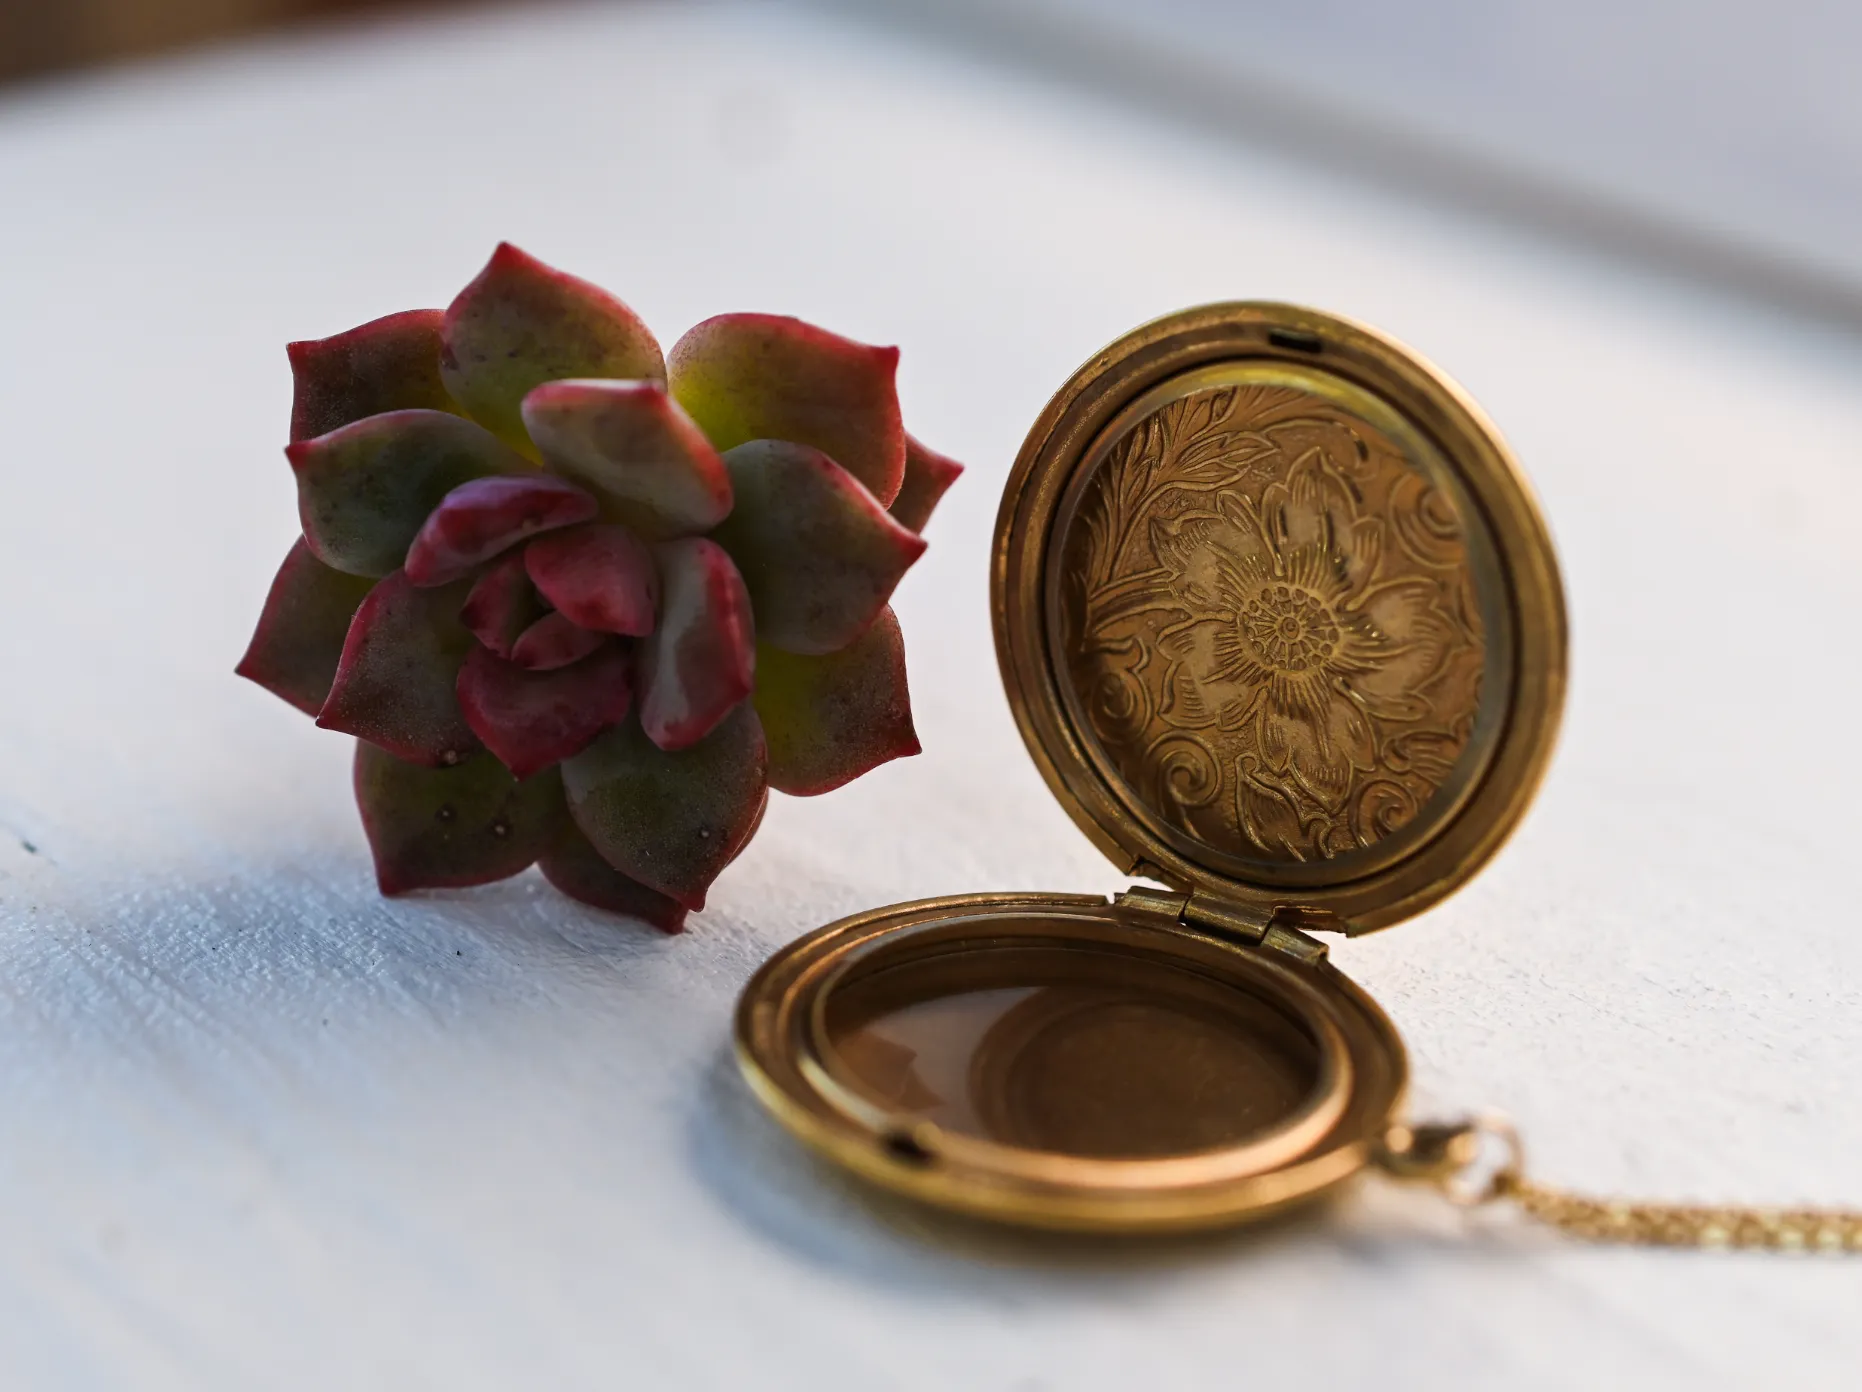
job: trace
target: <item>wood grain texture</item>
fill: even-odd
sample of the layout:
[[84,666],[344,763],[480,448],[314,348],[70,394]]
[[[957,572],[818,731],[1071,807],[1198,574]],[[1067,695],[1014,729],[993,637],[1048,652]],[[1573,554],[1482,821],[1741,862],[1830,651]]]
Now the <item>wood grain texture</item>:
[[[1086,353],[1154,313],[1240,295],[1309,301],[1378,323],[1454,371],[1505,429],[1544,497],[1572,588],[1575,686],[1561,757],[1520,837],[1471,888],[1422,919],[1334,950],[1411,1041],[1424,1108],[1502,1104],[1518,1118],[1541,1175],[1584,1188],[1707,1198],[1856,1201],[1862,1138],[1862,940],[1849,891],[1862,747],[1839,737],[1862,680],[1852,517],[1862,505],[1862,350],[1854,341],[1647,284],[1616,268],[1326,179],[1252,151],[784,12],[583,7],[262,48],[12,100],[0,114],[0,411],[6,422],[0,573],[13,602],[0,647],[0,1337],[11,1387],[1101,1389],[1300,1385],[1456,1388],[1844,1386],[1862,1356],[1862,1264],[1571,1248],[1505,1222],[1465,1222],[1425,1196],[1368,1186],[1327,1213],[1228,1239],[1129,1247],[1028,1241],[890,1207],[806,1161],[748,1101],[725,1055],[730,1002],[758,961],[791,936],[859,907],[955,890],[1119,887],[1048,795],[1020,747],[993,669],[984,573],[997,494],[1028,421]],[[898,600],[924,750],[822,800],[777,799],[760,837],[678,939],[578,908],[530,876],[488,889],[381,901],[349,796],[347,743],[230,673],[294,530],[284,344],[450,296],[502,236],[617,291],[664,338],[725,309],[796,313],[868,342],[901,342],[906,419],[972,469],[944,502]]]

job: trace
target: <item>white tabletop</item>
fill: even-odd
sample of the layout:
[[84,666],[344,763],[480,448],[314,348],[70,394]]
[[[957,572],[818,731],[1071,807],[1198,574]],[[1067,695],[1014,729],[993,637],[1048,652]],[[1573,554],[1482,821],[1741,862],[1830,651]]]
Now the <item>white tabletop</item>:
[[[557,9],[266,46],[17,94],[0,104],[0,582],[11,601],[0,629],[0,1347],[8,1387],[885,1388],[1852,1386],[1862,1355],[1862,1261],[1584,1249],[1375,1184],[1307,1219],[1214,1240],[1129,1246],[1042,1241],[954,1226],[880,1201],[803,1157],[751,1104],[726,1054],[728,1011],[742,980],[777,945],[844,912],[919,895],[991,888],[1114,889],[1122,883],[1050,800],[1015,736],[993,666],[984,569],[997,492],[1027,424],[1081,358],[1142,318],[1209,298],[1296,298],[1379,323],[1457,374],[1505,428],[1540,489],[1562,549],[1574,619],[1574,688],[1559,761],[1521,835],[1471,888],[1424,918],[1333,951],[1393,1014],[1412,1047],[1420,1109],[1508,1108],[1544,1176],[1597,1191],[1862,1203],[1862,938],[1851,891],[1857,834],[1862,358],[1857,341],[1345,183],[1207,136],[834,21],[767,12]],[[666,337],[721,309],[785,310],[905,351],[901,379],[911,428],[970,464],[900,597],[924,752],[822,800],[783,800],[684,937],[671,939],[568,903],[532,875],[479,891],[379,900],[349,794],[348,745],[230,673],[295,521],[282,445],[290,389],[281,344],[449,297],[502,237],[621,293]]]

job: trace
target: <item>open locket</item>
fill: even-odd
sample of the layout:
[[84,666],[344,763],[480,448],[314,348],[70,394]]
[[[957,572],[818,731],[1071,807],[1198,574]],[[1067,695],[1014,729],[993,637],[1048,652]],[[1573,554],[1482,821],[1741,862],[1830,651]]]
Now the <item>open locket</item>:
[[876,909],[819,929],[774,956],[744,989],[735,1025],[739,1060],[758,1097],[804,1142],[873,1182],[942,1207],[1033,1226],[1109,1230],[1192,1228],[1253,1218],[1335,1188],[1381,1155],[1399,1122],[1408,1072],[1401,1038],[1376,1003],[1329,962],[1314,932],[1367,933],[1423,911],[1471,878],[1515,828],[1550,758],[1565,687],[1565,612],[1553,545],[1527,484],[1492,426],[1460,389],[1409,350],[1362,326],[1303,308],[1247,302],[1188,310],[1140,328],[1096,355],[1060,390],[1031,431],[1002,498],[993,551],[992,608],[1000,666],[1020,731],[1052,791],[1096,846],[1144,884],[1117,895],[974,893]]

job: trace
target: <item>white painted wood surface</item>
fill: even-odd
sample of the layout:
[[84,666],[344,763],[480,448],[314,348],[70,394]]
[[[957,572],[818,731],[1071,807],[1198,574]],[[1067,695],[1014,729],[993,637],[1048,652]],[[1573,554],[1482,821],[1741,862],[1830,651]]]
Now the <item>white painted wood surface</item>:
[[[985,888],[1113,889],[1118,882],[1045,795],[1016,738],[992,667],[984,563],[997,490],[1028,421],[1081,357],[1143,317],[1218,296],[1296,297],[1380,323],[1454,371],[1503,424],[1541,489],[1567,565],[1577,660],[1566,742],[1542,800],[1515,843],[1471,889],[1425,918],[1336,951],[1405,1029],[1425,1109],[1499,1103],[1520,1119],[1543,1175],[1594,1189],[1787,1200],[1862,1200],[1862,937],[1854,897],[1862,647],[1857,643],[1862,347],[1412,206],[1120,111],[824,22],[770,13],[566,9],[268,47],[18,94],[0,104],[0,573],[11,602],[0,635],[0,1381],[32,1388],[886,1388],[1855,1386],[1862,1360],[1862,1262],[1583,1250],[1373,1185],[1322,1215],[1226,1239],[1129,1247],[1037,1241],[955,1227],[875,1201],[805,1160],[752,1109],[726,1058],[727,1011],[742,980],[779,943],[848,910],[923,894]],[[292,529],[282,342],[450,296],[501,236],[616,289],[667,337],[723,308],[787,310],[904,349],[903,387],[913,428],[972,464],[901,597],[925,753],[819,802],[783,801],[688,935],[671,941],[577,908],[529,877],[484,891],[379,901],[347,791],[347,745],[229,673]]]

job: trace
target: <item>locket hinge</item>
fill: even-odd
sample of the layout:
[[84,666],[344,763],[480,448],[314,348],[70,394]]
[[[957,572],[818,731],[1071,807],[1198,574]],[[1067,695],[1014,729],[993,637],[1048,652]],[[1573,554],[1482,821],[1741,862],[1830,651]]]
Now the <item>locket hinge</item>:
[[1196,892],[1190,894],[1145,886],[1132,886],[1117,896],[1115,902],[1121,908],[1137,915],[1202,929],[1225,939],[1281,951],[1303,962],[1314,963],[1326,959],[1329,948],[1288,922],[1288,918],[1304,917],[1314,927],[1329,926],[1312,922],[1306,911],[1280,909],[1270,912],[1209,898]]

